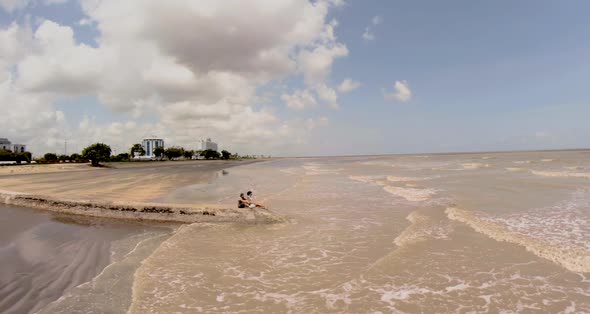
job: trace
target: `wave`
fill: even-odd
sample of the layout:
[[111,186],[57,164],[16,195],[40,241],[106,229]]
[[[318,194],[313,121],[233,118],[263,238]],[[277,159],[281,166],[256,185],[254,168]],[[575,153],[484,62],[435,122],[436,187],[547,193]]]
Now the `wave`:
[[471,170],[475,169],[490,168],[491,166],[490,164],[474,163],[464,163],[460,165],[465,169]]
[[334,169],[326,169],[320,166],[319,164],[315,163],[307,163],[302,166],[302,168],[306,170],[305,174],[308,175],[315,175],[334,174],[338,174],[343,170],[342,168]]
[[400,247],[432,239],[446,239],[452,230],[450,224],[446,223],[442,220],[438,220],[435,218],[420,212],[414,211],[405,218],[413,224],[407,227],[404,231],[394,239],[394,243]]
[[545,171],[531,170],[531,174],[532,173],[539,176],[554,177],[567,177],[586,178],[590,178],[590,173],[572,172],[547,171]]
[[404,182],[421,181],[434,179],[436,177],[403,177],[391,176],[387,176],[387,180],[393,182]]
[[427,189],[409,188],[389,186],[384,186],[384,190],[396,196],[401,197],[409,201],[414,202],[419,202],[428,200],[432,198],[438,191],[434,189]]
[[498,241],[504,241],[522,246],[528,251],[540,257],[551,261],[573,272],[590,272],[590,250],[579,247],[566,247],[555,245],[542,240],[530,237],[522,233],[511,230],[503,224],[476,213],[466,210],[454,207],[449,207],[445,211],[449,219],[465,223],[476,231]]
[[508,171],[516,172],[517,171],[524,171],[525,169],[517,167],[506,167],[505,169]]
[[349,176],[349,179],[360,182],[370,184],[375,184],[379,179],[383,179],[384,176]]

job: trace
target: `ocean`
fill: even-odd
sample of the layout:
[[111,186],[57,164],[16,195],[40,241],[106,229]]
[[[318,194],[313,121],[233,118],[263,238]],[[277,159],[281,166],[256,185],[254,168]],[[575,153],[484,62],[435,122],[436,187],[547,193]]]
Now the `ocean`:
[[117,313],[184,313],[207,312],[247,313],[467,313],[573,313],[590,312],[590,151],[544,151],[530,152],[303,158],[276,159],[228,169],[209,182],[179,187],[157,198],[159,202],[236,206],[239,193],[252,189],[256,201],[289,218],[287,223],[262,225],[194,224],[170,227],[169,231],[147,229],[129,236],[128,248],[90,281],[67,290],[62,296],[42,307],[40,313],[108,312]]

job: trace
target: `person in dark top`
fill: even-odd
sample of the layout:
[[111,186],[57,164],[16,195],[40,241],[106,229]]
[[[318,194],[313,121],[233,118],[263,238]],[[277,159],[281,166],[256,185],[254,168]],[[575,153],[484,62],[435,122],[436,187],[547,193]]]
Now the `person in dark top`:
[[245,197],[244,193],[242,193],[240,194],[240,198],[238,201],[238,208],[244,208],[248,207],[249,208],[253,208],[257,206],[253,204]]

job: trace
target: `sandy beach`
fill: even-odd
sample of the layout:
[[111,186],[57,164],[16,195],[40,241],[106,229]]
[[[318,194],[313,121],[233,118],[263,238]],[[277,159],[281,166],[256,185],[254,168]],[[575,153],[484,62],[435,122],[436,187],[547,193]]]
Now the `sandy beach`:
[[45,195],[57,198],[97,200],[140,201],[148,201],[157,199],[174,187],[206,182],[218,176],[223,169],[250,163],[253,161],[175,161],[168,162],[107,163],[105,168],[94,168],[86,164],[69,164],[25,165],[0,167],[0,189],[10,191],[39,195]]
[[264,223],[280,221],[280,217],[266,210],[237,209],[235,203],[222,205],[198,200],[182,204],[166,204],[162,199],[173,190],[185,186],[207,183],[219,176],[228,174],[228,168],[249,164],[255,161],[249,161],[195,161],[112,163],[100,168],[92,168],[85,164],[61,165],[38,165],[14,166],[14,170],[2,169],[4,174],[0,176],[0,203],[49,210],[65,214],[73,214],[97,217],[184,223],[201,222],[227,222]]

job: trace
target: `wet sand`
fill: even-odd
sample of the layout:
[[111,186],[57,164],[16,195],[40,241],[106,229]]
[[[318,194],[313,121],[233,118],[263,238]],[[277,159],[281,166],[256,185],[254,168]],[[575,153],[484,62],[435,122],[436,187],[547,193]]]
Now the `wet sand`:
[[55,198],[112,201],[132,201],[143,202],[157,199],[176,187],[207,182],[218,176],[223,169],[248,164],[255,161],[175,161],[171,162],[151,162],[111,163],[107,165],[112,168],[94,168],[84,164],[64,164],[13,166],[0,167],[0,189],[9,191],[48,196]]
[[172,232],[172,227],[122,223],[110,220],[59,215],[31,209],[0,206],[0,270],[0,313],[33,313],[61,297],[65,292],[93,279],[108,265],[118,259],[146,234],[168,234]]

